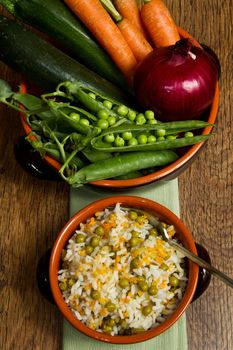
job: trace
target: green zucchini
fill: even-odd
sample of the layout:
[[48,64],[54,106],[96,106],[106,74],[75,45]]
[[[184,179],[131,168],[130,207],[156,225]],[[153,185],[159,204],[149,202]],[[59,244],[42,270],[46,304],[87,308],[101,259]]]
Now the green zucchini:
[[85,89],[85,87],[116,101],[127,104],[131,101],[129,94],[124,93],[110,82],[101,77],[73,59],[38,36],[37,34],[18,23],[3,16],[0,16],[0,59],[12,68],[36,84],[43,87],[45,91],[54,90],[59,83],[66,81],[78,81]]
[[17,18],[55,39],[56,43],[61,43],[65,48],[69,50],[69,54],[83,64],[101,76],[110,81],[124,90],[127,89],[127,84],[122,74],[110,58],[105,52],[97,43],[88,30],[84,26],[68,9],[64,3],[60,0],[0,0],[0,4],[2,5]]

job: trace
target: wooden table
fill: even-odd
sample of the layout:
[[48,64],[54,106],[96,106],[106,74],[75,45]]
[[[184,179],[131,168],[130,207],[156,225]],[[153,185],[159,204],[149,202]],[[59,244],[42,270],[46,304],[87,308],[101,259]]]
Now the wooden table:
[[[69,187],[63,183],[47,182],[36,179],[25,173],[16,162],[13,151],[13,143],[23,131],[16,112],[1,106],[0,113],[1,122],[0,133],[0,276],[0,348],[6,350],[57,350],[61,348],[61,340],[62,318],[56,308],[43,299],[38,291],[35,278],[35,271],[38,260],[48,247],[52,245],[59,230],[68,218]],[[219,56],[222,67],[222,73],[220,85],[221,93],[221,103],[218,115],[218,123],[215,136],[210,139],[207,145],[192,166],[179,177],[181,217],[193,234],[196,241],[204,245],[210,253],[214,265],[233,277],[233,235],[232,231],[233,221],[233,132],[232,93],[233,89],[232,48],[232,5],[231,0],[176,0],[166,1],[177,24],[189,31],[197,40],[210,46]],[[233,291],[214,278],[207,292],[197,301],[191,305],[187,313],[188,322],[189,350],[233,350]],[[15,88],[21,77],[3,64],[0,64],[0,78],[7,80]]]

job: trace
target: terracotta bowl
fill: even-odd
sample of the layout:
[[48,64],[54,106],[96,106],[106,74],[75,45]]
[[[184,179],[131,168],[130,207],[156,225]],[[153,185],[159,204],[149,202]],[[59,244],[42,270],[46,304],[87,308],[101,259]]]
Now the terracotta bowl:
[[[88,183],[91,185],[108,189],[121,189],[142,186],[153,182],[157,182],[163,180],[170,180],[175,178],[187,168],[195,159],[207,141],[199,143],[181,150],[179,159],[172,163],[167,166],[165,166],[150,174],[136,178],[132,179],[124,180],[101,180]],[[214,99],[212,104],[208,112],[207,116],[205,116],[205,120],[212,124],[214,124],[216,120],[219,103],[219,88],[217,83]],[[53,168],[58,171],[61,166],[58,162],[49,156],[45,156],[45,161]],[[196,46],[201,46],[196,40],[191,37],[191,35],[184,30],[180,28],[178,28],[181,38],[190,38]],[[21,114],[21,120],[25,133],[28,134],[31,130],[25,119],[25,115]],[[209,135],[213,127],[207,127],[203,129],[202,134],[205,135]],[[29,90],[26,85],[27,84],[21,83],[21,92],[25,93]]]
[[80,223],[84,222],[98,211],[100,211],[107,207],[120,203],[124,206],[135,208],[140,208],[156,216],[165,222],[174,225],[177,233],[176,237],[189,250],[196,254],[197,252],[195,244],[191,234],[179,218],[169,210],[163,206],[153,201],[141,197],[131,196],[114,196],[96,201],[87,206],[75,214],[62,229],[54,244],[50,258],[49,267],[49,280],[50,286],[54,300],[62,314],[71,325],[79,331],[92,338],[105,342],[120,344],[125,344],[136,343],[148,340],[155,337],[164,332],[178,320],[187,308],[191,302],[197,287],[199,269],[197,265],[189,261],[187,262],[188,276],[188,283],[183,297],[179,305],[172,315],[171,315],[160,325],[147,331],[135,335],[113,336],[98,332],[89,328],[76,318],[64,301],[58,283],[58,272],[61,267],[61,257],[62,251],[66,246],[68,241],[74,233]]

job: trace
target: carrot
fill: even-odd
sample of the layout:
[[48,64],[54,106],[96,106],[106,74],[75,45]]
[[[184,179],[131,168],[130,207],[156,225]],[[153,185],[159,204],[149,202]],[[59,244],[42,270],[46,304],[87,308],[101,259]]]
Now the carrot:
[[157,48],[160,47],[172,45],[176,43],[180,38],[177,28],[174,22],[168,9],[162,0],[146,0],[141,10],[141,17],[144,24],[149,34],[151,39]]
[[138,62],[142,61],[153,49],[146,39],[145,38],[140,30],[136,25],[126,18],[123,18],[119,12],[116,9],[113,4],[111,0],[100,0],[100,1],[105,8],[109,13],[115,21],[123,36],[127,42],[133,53]]
[[153,49],[149,43],[145,38],[140,30],[131,22],[126,18],[123,18],[117,25],[128,44],[135,56],[138,62],[141,62]]
[[121,71],[122,71],[129,81],[131,82],[134,71],[136,67],[137,63],[136,59],[126,41],[122,35],[119,29],[106,11],[98,0],[64,0],[73,13],[79,17],[79,18],[90,31],[107,52]]
[[135,0],[113,0],[113,2],[116,8],[121,15],[122,17],[127,19],[136,26],[137,26],[144,36],[146,37],[145,30],[143,27],[143,25],[140,17],[140,13],[139,9],[137,5],[137,1]]

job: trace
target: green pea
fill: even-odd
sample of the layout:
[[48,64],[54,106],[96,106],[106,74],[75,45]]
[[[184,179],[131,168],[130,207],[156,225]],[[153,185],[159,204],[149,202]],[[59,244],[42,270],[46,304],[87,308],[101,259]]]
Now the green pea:
[[147,139],[148,143],[152,143],[156,142],[156,137],[153,135],[149,135],[148,137],[148,141]]
[[97,300],[100,298],[100,292],[94,289],[91,290],[91,294],[90,294],[92,299]]
[[85,242],[85,236],[82,234],[77,234],[75,238],[75,242],[77,243],[81,243]]
[[109,319],[105,321],[107,322],[105,322],[108,326],[113,327],[114,326],[116,322],[115,319],[111,318]]
[[85,118],[81,119],[80,119],[79,123],[82,125],[89,126],[90,124],[89,120],[87,119],[83,119]]
[[128,113],[128,108],[124,105],[120,105],[117,109],[117,113],[121,116],[126,116]]
[[190,137],[193,137],[195,135],[191,132],[185,132],[184,137],[188,137],[186,138]]
[[179,279],[177,277],[173,276],[172,275],[169,279],[169,282],[172,287],[177,287],[179,284]]
[[129,287],[129,281],[125,278],[123,278],[119,280],[119,286],[124,289]]
[[101,226],[97,226],[94,231],[95,234],[99,236],[103,236],[104,234],[104,228]]
[[112,106],[113,106],[112,102],[111,102],[108,100],[104,100],[103,103],[104,107],[106,107],[106,108],[111,110]]
[[132,269],[136,269],[140,267],[140,262],[138,258],[134,258],[134,260],[133,258],[130,264],[130,266]]
[[81,121],[80,120],[80,114],[76,113],[72,113],[69,115],[71,119],[77,122]]
[[143,276],[137,276],[138,283],[142,281],[145,281],[145,277]]
[[157,138],[157,141],[164,141],[165,139],[165,137],[161,136]]
[[68,288],[67,283],[64,279],[64,281],[59,283],[59,286],[60,290],[64,291],[67,290],[67,286]]
[[148,285],[146,281],[144,280],[139,282],[138,283],[138,287],[141,291],[146,292],[148,289]]
[[136,220],[137,223],[142,224],[145,222],[145,217],[142,215],[138,215],[137,219]]
[[155,227],[149,230],[149,235],[155,237],[159,236],[158,235],[158,232],[156,228]]
[[162,310],[162,315],[166,316],[170,314],[171,312],[172,311],[166,308]]
[[103,332],[108,334],[112,332],[112,327],[106,324],[105,323],[102,327]]
[[156,295],[158,291],[156,286],[151,285],[148,289],[148,294],[152,296]]
[[161,269],[167,271],[169,269],[168,265],[167,265],[164,263],[162,263],[160,267]]
[[94,250],[93,246],[89,245],[88,244],[85,248],[86,254],[90,255],[93,251]]
[[99,110],[97,114],[98,118],[107,120],[109,117],[109,115],[107,111],[103,109],[102,109],[100,110]]
[[109,125],[108,121],[103,119],[99,119],[97,122],[97,126],[101,129],[103,130],[108,128],[109,126]]
[[128,146],[134,146],[138,144],[138,142],[136,138],[132,137],[128,142]]
[[137,212],[133,211],[130,211],[129,214],[129,218],[132,220],[136,220],[138,216]]
[[132,133],[129,131],[125,132],[123,132],[122,135],[121,135],[124,140],[128,140],[132,139]]
[[100,239],[99,237],[92,237],[90,241],[90,245],[93,247],[97,247],[99,245]]
[[111,126],[115,124],[116,122],[116,118],[113,116],[109,116],[108,121],[109,125]]
[[159,130],[155,130],[155,136],[160,137],[161,137],[165,136],[166,132],[166,130],[164,129],[157,129]]
[[91,98],[96,99],[96,95],[94,93],[90,92],[88,94]]
[[130,121],[134,121],[136,117],[136,112],[132,110],[129,110],[127,117]]
[[146,123],[146,119],[144,115],[141,113],[140,113],[136,116],[136,120],[135,120],[137,125],[142,125]]
[[138,238],[139,236],[139,232],[136,231],[132,231],[131,234],[131,238],[134,237],[134,238]]
[[68,286],[71,287],[75,284],[75,280],[71,278],[68,280]]
[[142,309],[142,313],[144,316],[148,316],[152,311],[152,306],[150,305],[146,305],[148,306],[144,306]]
[[114,143],[115,146],[118,147],[123,147],[125,143],[124,139],[118,135],[115,140]]
[[150,110],[147,110],[145,113],[145,115],[146,119],[151,120],[155,119],[154,118],[154,112]]
[[115,137],[113,133],[109,134],[108,134],[104,136],[104,141],[108,143],[113,143],[115,139]]
[[129,243],[130,247],[134,247],[138,245],[140,241],[137,237],[132,237],[131,239],[130,237]]
[[108,302],[105,306],[109,313],[110,312],[114,312],[116,308],[115,304],[111,303],[113,302]]
[[157,124],[159,122],[155,119],[151,119],[153,120],[148,120],[148,124],[153,125]]
[[146,144],[147,142],[147,136],[144,134],[140,134],[142,135],[139,135],[137,139],[138,139],[138,143],[141,144]]
[[166,138],[166,139],[171,140],[173,140],[177,138],[177,135],[168,135]]

